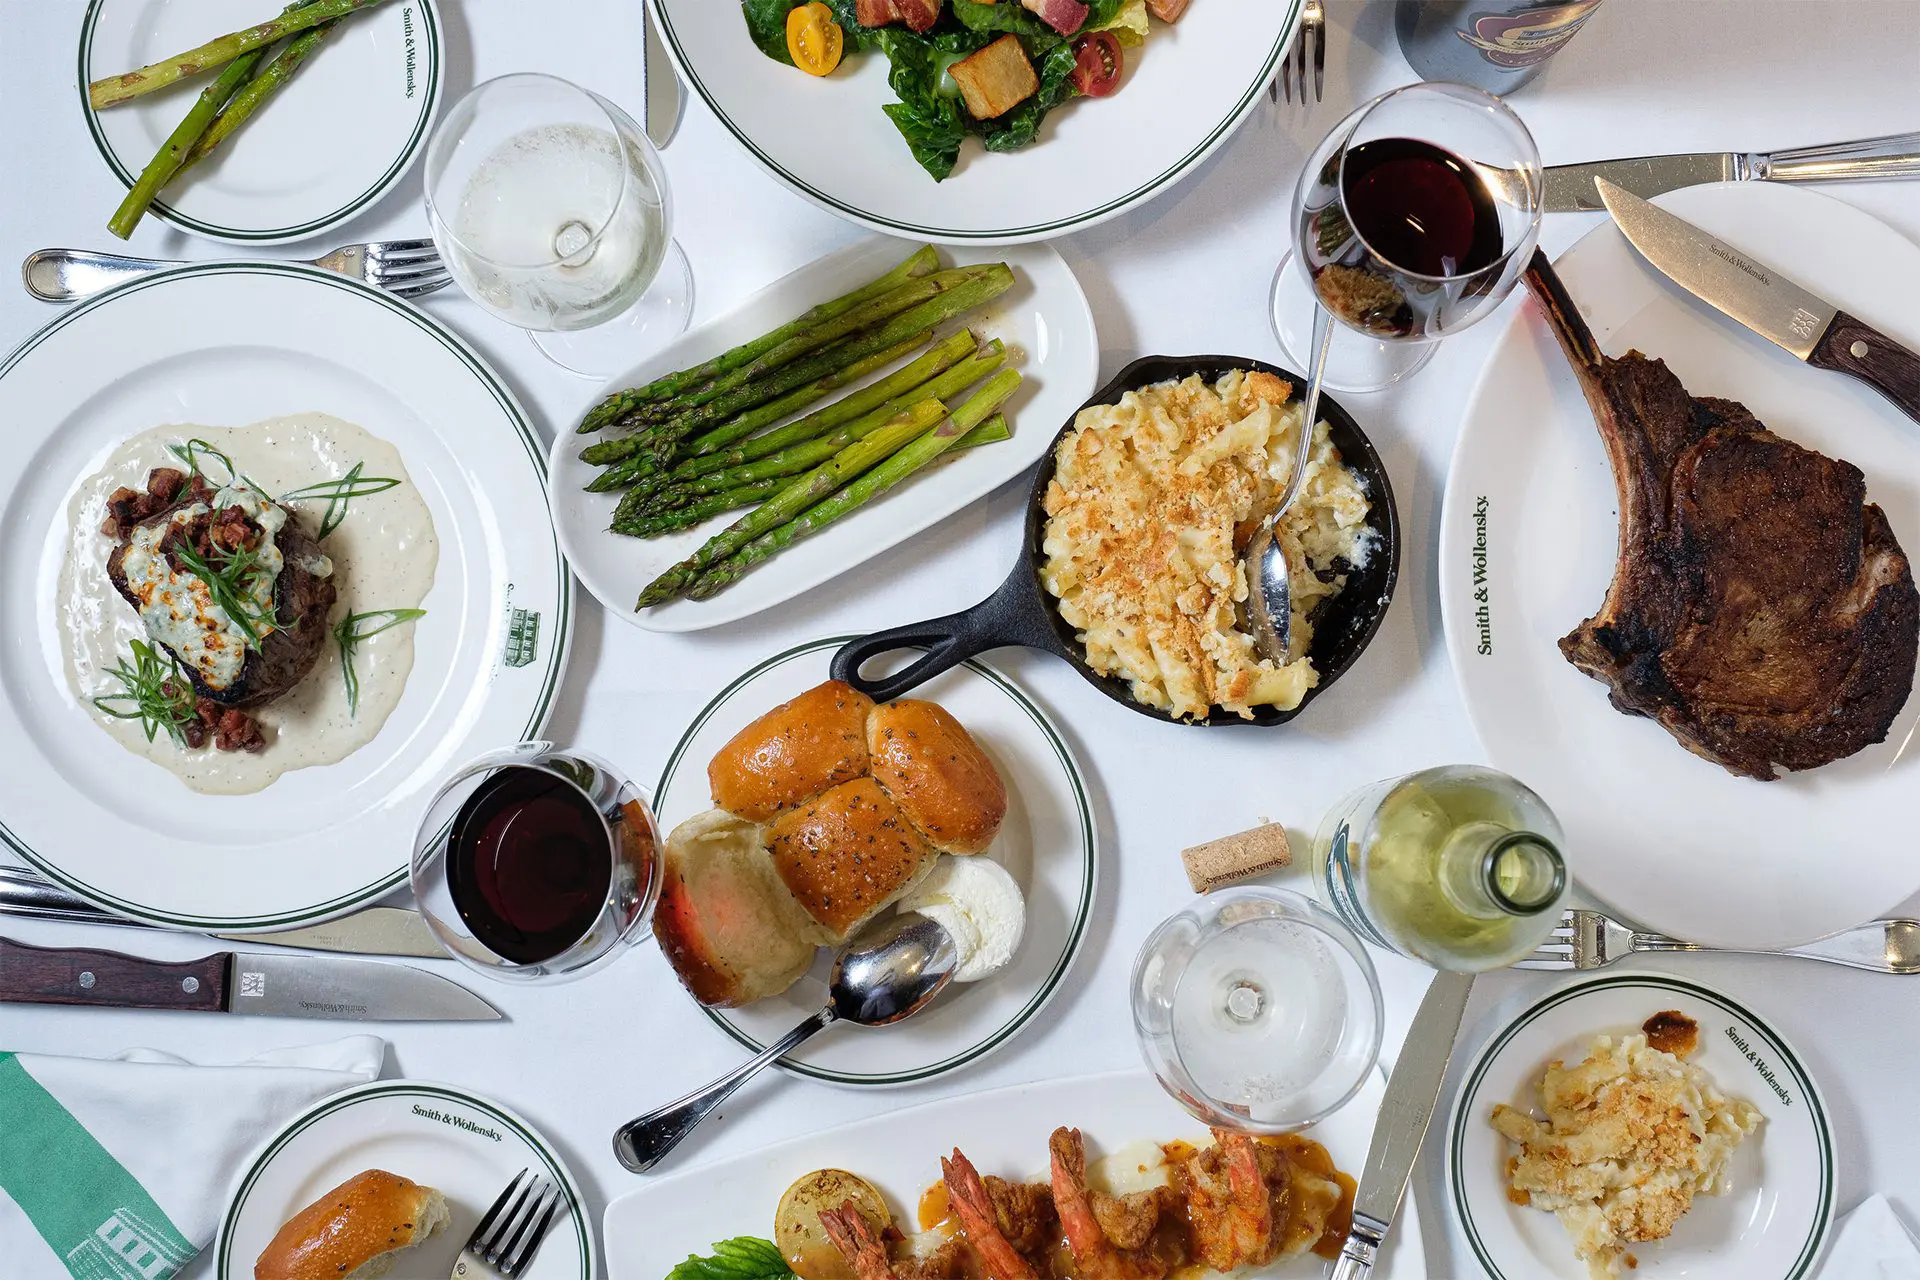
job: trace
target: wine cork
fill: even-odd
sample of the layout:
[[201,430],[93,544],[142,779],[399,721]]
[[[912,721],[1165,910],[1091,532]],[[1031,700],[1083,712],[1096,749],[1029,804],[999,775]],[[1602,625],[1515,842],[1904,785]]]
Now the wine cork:
[[1290,845],[1284,826],[1278,823],[1267,823],[1255,828],[1185,849],[1181,855],[1191,884],[1196,892],[1203,893],[1286,868],[1291,862]]

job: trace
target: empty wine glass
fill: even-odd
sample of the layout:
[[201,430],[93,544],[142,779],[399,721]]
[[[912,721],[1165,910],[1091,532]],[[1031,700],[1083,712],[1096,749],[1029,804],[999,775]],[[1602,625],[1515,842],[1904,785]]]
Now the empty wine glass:
[[1293,250],[1282,260],[1272,292],[1275,333],[1297,368],[1311,363],[1316,310],[1323,309],[1336,319],[1323,385],[1347,392],[1380,390],[1424,366],[1439,338],[1477,322],[1502,302],[1520,278],[1538,239],[1544,178],[1537,149],[1525,126],[1500,99],[1465,85],[1423,82],[1390,92],[1365,104],[1340,123],[1307,159],[1295,194]]
[[445,114],[430,140],[425,161],[426,200],[433,239],[452,276],[470,298],[500,318],[527,331],[548,359],[581,376],[605,379],[681,333],[691,312],[692,285],[685,257],[673,241],[670,194],[658,153],[633,119],[608,100],[557,77],[522,72],[477,85]]
[[1135,1027],[1144,1058],[1171,1096],[1208,1125],[1270,1135],[1301,1130],[1337,1110],[1358,1091],[1378,1060],[1384,1011],[1377,976],[1363,946],[1338,918],[1306,897],[1286,890],[1251,886],[1210,892],[1160,925],[1144,944],[1134,964],[1131,997]]
[[577,749],[535,741],[489,753],[468,764],[446,782],[428,805],[417,831],[411,867],[411,885],[424,920],[448,954],[488,976],[512,982],[577,977],[644,939],[659,892],[663,844],[645,794],[604,761]]

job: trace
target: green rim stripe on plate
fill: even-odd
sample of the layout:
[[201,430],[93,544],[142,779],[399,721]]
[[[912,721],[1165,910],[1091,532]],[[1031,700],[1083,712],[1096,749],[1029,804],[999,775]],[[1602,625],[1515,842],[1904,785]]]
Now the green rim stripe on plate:
[[[343,291],[386,308],[436,340],[471,372],[495,401],[513,427],[538,479],[542,505],[549,508],[545,451],[531,425],[508,390],[472,349],[426,314],[378,290],[324,270],[294,263],[194,263],[140,277],[76,304],[27,339],[0,363],[1,379],[38,346],[66,326],[100,308],[144,290],[189,277],[229,275],[283,276]],[[283,928],[311,922],[392,891],[406,881],[408,873],[404,866],[368,885],[296,911],[253,917],[190,917],[156,911],[106,893],[45,860],[0,819],[0,841],[58,884],[129,916],[158,923],[210,931]],[[572,578],[548,519],[555,576],[555,607],[559,616],[542,685],[521,737],[536,738],[549,716],[571,640],[573,617]]]
[[214,1270],[215,1280],[224,1280],[230,1262],[233,1229],[260,1176],[289,1142],[320,1120],[370,1099],[410,1095],[451,1102],[480,1111],[510,1130],[540,1157],[553,1181],[563,1190],[575,1224],[581,1280],[593,1280],[592,1227],[567,1168],[539,1136],[491,1103],[472,1095],[448,1088],[402,1081],[375,1082],[351,1089],[322,1100],[314,1109],[290,1123],[248,1167],[222,1218]]
[[1615,975],[1573,985],[1538,1002],[1519,1017],[1482,1051],[1461,1091],[1448,1146],[1450,1168],[1449,1181],[1456,1213],[1475,1256],[1492,1280],[1509,1280],[1490,1255],[1475,1221],[1465,1189],[1464,1148],[1466,1129],[1477,1106],[1479,1091],[1494,1061],[1521,1030],[1562,1003],[1596,990],[1623,987],[1638,987],[1681,992],[1710,1003],[1765,1036],[1777,1056],[1800,1086],[1820,1149],[1820,1189],[1810,1234],[1783,1280],[1803,1280],[1816,1260],[1832,1219],[1835,1164],[1832,1136],[1822,1097],[1799,1061],[1771,1026],[1729,997],[1682,979],[1644,973]]
[[[318,233],[347,220],[370,203],[386,194],[406,171],[417,154],[435,115],[441,87],[442,42],[435,0],[407,0],[420,5],[426,37],[426,83],[414,124],[398,156],[371,186],[337,209],[287,228],[244,229],[221,226],[183,214],[174,206],[156,197],[151,206],[153,213],[177,227],[234,242],[274,242],[291,240]],[[138,176],[128,170],[109,144],[88,95],[91,72],[91,47],[100,12],[107,0],[90,0],[83,22],[78,59],[78,82],[82,109],[93,143],[116,177],[130,189]]]
[[1098,220],[1157,193],[1162,188],[1183,178],[1190,168],[1240,122],[1277,73],[1289,48],[1304,0],[1287,0],[1290,10],[1280,28],[1283,38],[1277,41],[1258,79],[1218,126],[1171,167],[1134,190],[1093,209],[1055,220],[1024,227],[966,230],[903,222],[854,207],[803,181],[759,147],[743,129],[736,125],[701,79],[677,37],[666,3],[655,0],[652,10],[676,66],[703,101],[740,145],[789,185],[820,204],[865,225],[883,227],[909,235],[951,242],[979,241],[1063,233]]
[[[974,658],[960,664],[1000,689],[1043,732],[1068,777],[1082,830],[1083,875],[1080,896],[1060,957],[1031,1000],[1012,1015],[1008,1021],[978,1043],[948,1059],[908,1071],[855,1075],[791,1061],[780,1062],[783,1069],[822,1081],[853,1085],[887,1085],[909,1083],[938,1076],[986,1055],[1016,1033],[1050,1000],[1077,954],[1088,925],[1097,879],[1095,826],[1079,768],[1053,725],[1026,694],[1000,673]],[[746,685],[777,666],[825,648],[837,648],[858,636],[845,635],[809,641],[770,657],[733,680],[695,718],[671,752],[653,795],[657,803],[665,796],[683,757],[706,722]],[[742,1046],[757,1054],[768,1047],[729,1022],[720,1012],[702,1005],[701,1010],[712,1022]]]

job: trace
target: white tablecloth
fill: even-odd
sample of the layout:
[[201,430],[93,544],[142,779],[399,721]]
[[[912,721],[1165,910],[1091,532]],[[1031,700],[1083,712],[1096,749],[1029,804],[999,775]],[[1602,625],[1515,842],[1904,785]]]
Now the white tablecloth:
[[[1379,448],[1394,479],[1407,536],[1399,594],[1378,638],[1337,690],[1285,731],[1215,735],[1157,725],[1116,708],[1055,659],[1015,650],[994,657],[1054,714],[1089,770],[1105,861],[1092,936],[1047,1017],[982,1066],[931,1084],[889,1092],[852,1092],[800,1080],[765,1079],[736,1097],[675,1162],[677,1168],[938,1096],[1137,1063],[1125,993],[1135,946],[1187,890],[1177,850],[1269,817],[1306,829],[1352,785],[1438,763],[1479,759],[1443,649],[1434,560],[1441,485],[1466,395],[1502,322],[1498,317],[1456,338],[1404,389],[1346,401]],[[1513,98],[1549,163],[1660,151],[1785,147],[1920,128],[1920,5],[1913,0],[1610,0],[1545,75]],[[1270,278],[1289,237],[1287,204],[1303,152],[1358,100],[1413,78],[1392,39],[1390,2],[1331,0],[1326,102],[1310,112],[1262,104],[1238,135],[1176,190],[1135,213],[1056,243],[1087,290],[1100,329],[1103,377],[1142,353],[1232,352],[1277,359],[1265,312]],[[738,1048],[700,1017],[650,946],[582,982],[542,992],[488,986],[511,1020],[498,1025],[392,1025],[390,1073],[450,1081],[496,1096],[544,1128],[579,1171],[595,1210],[638,1183],[613,1161],[608,1138],[618,1122],[701,1084],[737,1061]],[[595,749],[647,781],[693,713],[734,674],[796,639],[918,620],[975,603],[1002,579],[1017,546],[1021,486],[1009,484],[973,509],[773,612],[715,632],[656,637],[585,604],[551,734]],[[1746,1000],[1799,1046],[1839,1126],[1841,1211],[1878,1189],[1912,1222],[1920,1218],[1920,1166],[1909,1154],[1920,1120],[1911,1059],[1920,1035],[1920,982],[1767,959],[1707,958],[1664,962]],[[122,193],[89,143],[76,102],[74,53],[80,0],[0,0],[0,114],[9,138],[0,183],[0,260],[50,245],[113,247],[102,225]],[[697,279],[697,321],[721,313],[758,286],[862,234],[786,191],[752,164],[695,101],[666,153],[683,245]],[[478,80],[522,69],[564,74],[641,111],[640,35],[636,0],[446,0],[448,104]],[[0,1049],[103,1055],[137,1043],[217,1060],[314,1035],[288,1022],[0,1006]],[[594,389],[549,367],[524,338],[447,289],[425,304],[489,355],[548,432],[578,415]],[[1451,1235],[1432,1143],[1416,1178],[1431,1277],[1474,1277],[1478,1270]],[[205,952],[204,941],[5,920],[6,933],[32,943],[118,945],[168,959]],[[1553,980],[1503,973],[1480,982],[1462,1039],[1463,1055]],[[305,252],[381,235],[425,235],[416,174],[365,215]],[[1920,185],[1830,188],[1920,240]],[[1383,956],[1391,1060],[1427,982],[1425,969]],[[0,348],[23,339],[57,312],[12,288],[0,290]],[[146,220],[131,250],[156,256],[214,258],[222,249]],[[1555,254],[1587,231],[1598,215],[1549,215],[1542,241]]]

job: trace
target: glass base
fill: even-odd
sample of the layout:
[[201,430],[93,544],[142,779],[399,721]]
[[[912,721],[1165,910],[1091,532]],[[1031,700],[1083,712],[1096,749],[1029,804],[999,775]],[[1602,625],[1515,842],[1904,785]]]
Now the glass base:
[[570,331],[529,332],[530,341],[554,364],[579,377],[604,382],[639,363],[685,331],[689,323],[693,302],[693,283],[689,263],[676,241],[670,243],[656,277],[636,303],[622,314],[590,328]]
[[[1361,333],[1346,325],[1335,323],[1322,384],[1326,390],[1349,393],[1373,392],[1386,389],[1423,367],[1432,356],[1435,342],[1384,341]],[[1271,316],[1275,334],[1292,367],[1305,375],[1311,363],[1314,315],[1318,302],[1303,271],[1294,269],[1295,255],[1290,251],[1281,261],[1272,289]]]

